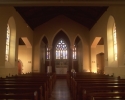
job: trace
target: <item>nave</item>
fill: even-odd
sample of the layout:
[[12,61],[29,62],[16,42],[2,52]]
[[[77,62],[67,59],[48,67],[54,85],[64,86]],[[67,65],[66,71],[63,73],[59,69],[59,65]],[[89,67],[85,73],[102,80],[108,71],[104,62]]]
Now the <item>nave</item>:
[[65,79],[57,79],[55,83],[54,87],[52,91],[51,96],[49,100],[72,100],[72,99],[69,88],[67,82],[67,80]]

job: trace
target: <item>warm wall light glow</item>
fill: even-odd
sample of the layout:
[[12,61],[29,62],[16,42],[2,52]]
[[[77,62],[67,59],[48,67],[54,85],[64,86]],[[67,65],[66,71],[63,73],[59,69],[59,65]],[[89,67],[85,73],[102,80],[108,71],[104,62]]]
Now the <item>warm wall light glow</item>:
[[32,48],[32,46],[29,41],[27,37],[21,37],[23,41],[26,45],[27,48]]
[[96,48],[98,43],[101,39],[101,37],[96,37],[93,42],[91,46],[91,62],[92,60],[91,67],[91,72],[97,73],[97,65],[95,61],[96,61]]
[[90,69],[83,69],[85,73],[86,72],[90,72]]
[[96,37],[93,42],[91,46],[91,48],[96,48],[97,45],[101,38],[102,37]]
[[91,72],[97,73],[97,69],[96,65],[92,65]]
[[114,58],[116,62],[117,60],[117,40],[116,31],[116,27],[114,22],[113,31],[113,38],[114,50]]
[[97,70],[94,70],[93,73],[97,73]]
[[87,72],[90,72],[90,70],[87,70]]

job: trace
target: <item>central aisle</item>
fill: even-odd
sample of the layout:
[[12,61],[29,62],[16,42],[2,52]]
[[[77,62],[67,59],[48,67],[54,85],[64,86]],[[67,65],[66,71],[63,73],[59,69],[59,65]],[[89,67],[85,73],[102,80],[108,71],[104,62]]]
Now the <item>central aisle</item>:
[[51,94],[51,96],[50,100],[72,100],[69,89],[67,83],[66,79],[57,79],[55,85]]

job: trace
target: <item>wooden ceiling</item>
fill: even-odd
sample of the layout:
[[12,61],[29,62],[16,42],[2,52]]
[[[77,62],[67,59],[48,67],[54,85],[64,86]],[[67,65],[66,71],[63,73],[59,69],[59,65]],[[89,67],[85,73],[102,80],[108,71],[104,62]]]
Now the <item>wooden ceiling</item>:
[[22,17],[31,28],[31,29],[35,30],[34,29],[37,27],[42,24],[59,15],[63,15],[81,24],[89,29],[91,29],[93,26],[106,10],[107,10],[108,6],[19,6],[21,7],[17,6],[15,8],[16,10]]

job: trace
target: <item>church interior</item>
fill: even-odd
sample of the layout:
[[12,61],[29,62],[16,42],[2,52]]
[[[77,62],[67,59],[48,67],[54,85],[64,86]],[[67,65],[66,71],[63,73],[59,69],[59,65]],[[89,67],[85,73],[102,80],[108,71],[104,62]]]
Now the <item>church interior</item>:
[[[0,42],[1,47],[0,51],[1,55],[0,62],[0,76],[3,77],[10,75],[14,75],[20,73],[39,72],[43,73],[48,71],[46,70],[49,69],[53,72],[58,72],[56,73],[64,74],[74,68],[78,72],[93,72],[95,73],[100,72],[111,75],[118,76],[125,78],[124,69],[125,71],[125,58],[124,33],[124,2],[118,3],[118,5],[113,4],[110,6],[105,3],[100,7],[97,1],[94,7],[94,1],[92,6],[88,4],[86,7],[83,3],[83,6],[56,6],[48,2],[48,6],[35,6],[37,5],[32,6],[29,1],[29,5],[22,2],[20,4],[12,3],[13,4],[8,3],[2,4],[6,6],[0,6],[1,11],[1,18],[0,16],[1,24],[1,44]],[[8,50],[7,49],[7,29],[9,30],[10,36]],[[59,43],[65,43],[64,47],[56,47],[59,46]],[[113,32],[117,33],[113,36]],[[98,57],[102,54],[102,58]],[[64,52],[62,55],[61,51]],[[62,48],[63,50],[59,50]],[[56,56],[62,57],[60,58]]]
[[[94,74],[100,75],[98,78],[103,75],[107,76],[111,78],[119,78],[124,80],[125,76],[125,47],[124,43],[125,29],[125,1],[121,0],[108,0],[104,1],[92,0],[79,1],[68,0],[46,0],[48,1],[40,0],[18,0],[20,1],[13,0],[11,1],[8,0],[4,1],[0,1],[0,41],[1,39],[0,46],[0,79],[14,76],[18,76],[22,77],[28,75],[27,80],[28,80],[30,74],[34,75],[35,79],[33,80],[36,81],[39,75],[48,75],[44,77],[42,76],[38,78],[48,79],[49,76],[51,76],[49,89],[44,91],[48,91],[43,94],[43,98],[35,99],[33,100],[49,100],[48,98],[53,89],[56,79],[67,79],[67,84],[72,92],[74,100],[82,100],[80,96],[78,95],[80,90],[76,91],[72,86],[77,87],[72,77],[77,77],[77,75],[82,78],[84,77],[87,80],[89,72],[95,78]],[[58,100],[68,100],[73,99],[68,97],[68,99],[64,98]],[[57,100],[55,99],[51,98],[51,100]],[[90,99],[92,100],[97,100],[96,99]]]

